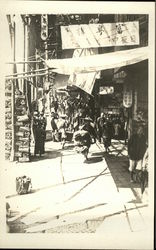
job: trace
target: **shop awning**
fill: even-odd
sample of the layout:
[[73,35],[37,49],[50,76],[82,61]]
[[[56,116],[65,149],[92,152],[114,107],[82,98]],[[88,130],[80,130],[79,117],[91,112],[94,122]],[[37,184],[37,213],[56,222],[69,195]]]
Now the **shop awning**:
[[54,59],[46,60],[45,62],[52,70],[54,72],[61,74],[70,75],[76,73],[76,74],[83,73],[95,72],[103,70],[125,66],[137,63],[144,60],[148,59],[148,55],[149,49],[148,47],[142,47],[140,48],[132,49],[120,51],[113,52],[102,54],[86,56],[69,58],[67,59]]

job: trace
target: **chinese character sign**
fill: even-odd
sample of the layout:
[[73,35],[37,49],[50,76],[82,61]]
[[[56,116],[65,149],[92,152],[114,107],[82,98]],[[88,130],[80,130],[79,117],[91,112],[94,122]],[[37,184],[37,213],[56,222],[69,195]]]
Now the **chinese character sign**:
[[62,48],[63,49],[85,48],[105,47],[112,46],[138,45],[139,43],[139,22],[137,21],[132,21],[134,22],[107,23],[91,24],[73,25],[65,26],[61,26]]
[[100,95],[111,94],[115,93],[114,92],[114,87],[112,86],[101,86],[99,92]]
[[48,15],[43,14],[42,16],[41,14],[41,38],[42,40],[46,40],[48,37]]

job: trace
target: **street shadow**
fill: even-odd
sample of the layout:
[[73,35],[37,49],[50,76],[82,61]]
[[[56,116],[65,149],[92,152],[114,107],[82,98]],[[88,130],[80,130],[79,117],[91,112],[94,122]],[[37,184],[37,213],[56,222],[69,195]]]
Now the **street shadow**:
[[[83,178],[74,179],[67,181],[63,182],[65,183],[60,183],[51,185],[36,189],[32,189],[27,195],[29,194],[30,195],[37,192],[48,189],[54,188],[58,186],[65,185],[72,183],[77,182],[84,180],[97,178],[99,175],[90,175],[92,176],[81,177]],[[110,175],[110,172],[105,172],[107,173],[101,173],[100,176],[109,175]],[[5,198],[9,198],[14,197],[12,196],[8,197]],[[15,195],[14,196],[15,196],[19,195],[17,194]]]
[[107,154],[105,154],[105,159],[108,165],[109,170],[116,185],[117,189],[122,188],[130,188],[134,195],[136,199],[135,202],[139,202],[141,201],[139,196],[137,192],[135,190],[138,188],[140,188],[140,184],[136,182],[132,183],[130,181],[130,174],[128,169],[129,165],[128,157],[124,156],[118,156],[118,157]]

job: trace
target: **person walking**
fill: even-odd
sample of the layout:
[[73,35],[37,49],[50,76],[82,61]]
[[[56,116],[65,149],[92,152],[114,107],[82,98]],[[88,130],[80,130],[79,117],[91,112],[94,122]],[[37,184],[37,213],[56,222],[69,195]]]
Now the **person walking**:
[[92,143],[95,143],[96,141],[97,134],[96,131],[95,127],[91,118],[86,116],[84,119],[84,124],[82,125],[82,129],[89,132],[90,135],[92,139]]
[[142,168],[143,157],[145,153],[146,149],[146,139],[143,132],[143,127],[141,126],[139,126],[136,132],[135,130],[128,142],[128,148],[129,162],[130,180],[132,182],[136,181],[135,175],[136,171],[137,170],[141,170]]
[[91,137],[89,132],[83,129],[83,126],[80,126],[80,129],[74,133],[73,139],[74,137],[74,142],[75,148],[77,153],[79,153],[83,154],[86,160],[88,161],[88,157],[89,149],[91,145]]
[[56,138],[55,138],[57,131],[58,133],[58,128],[55,120],[56,118],[55,114],[56,113],[52,112],[51,117],[52,117],[51,121],[52,135],[52,140],[55,141],[56,141]]
[[44,113],[42,112],[40,112],[40,114],[37,127],[36,130],[36,135],[35,150],[35,154],[34,152],[35,156],[37,154],[39,154],[40,156],[45,153],[45,147],[46,131],[46,120],[44,116]]
[[97,118],[97,124],[96,122],[97,131],[98,139],[100,143],[102,142],[102,138],[104,125],[105,120],[104,113],[101,113],[100,117]]
[[33,138],[34,143],[35,143],[36,137],[36,130],[39,123],[39,115],[38,111],[34,111],[32,120],[32,124]]
[[111,122],[107,119],[104,124],[103,127],[103,133],[102,135],[104,146],[107,153],[109,150],[109,146],[111,145],[112,133],[112,127]]
[[64,149],[64,146],[66,141],[67,135],[66,136],[67,122],[67,117],[64,113],[64,115],[62,115],[59,117],[58,126],[58,130],[61,135],[61,139],[62,149]]

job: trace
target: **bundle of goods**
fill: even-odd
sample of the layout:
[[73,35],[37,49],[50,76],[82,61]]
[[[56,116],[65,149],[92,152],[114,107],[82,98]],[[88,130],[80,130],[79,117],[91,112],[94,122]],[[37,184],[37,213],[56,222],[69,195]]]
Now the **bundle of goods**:
[[17,177],[16,178],[16,189],[17,193],[21,195],[22,194],[26,194],[30,192],[32,188],[31,178],[24,175],[25,176]]

